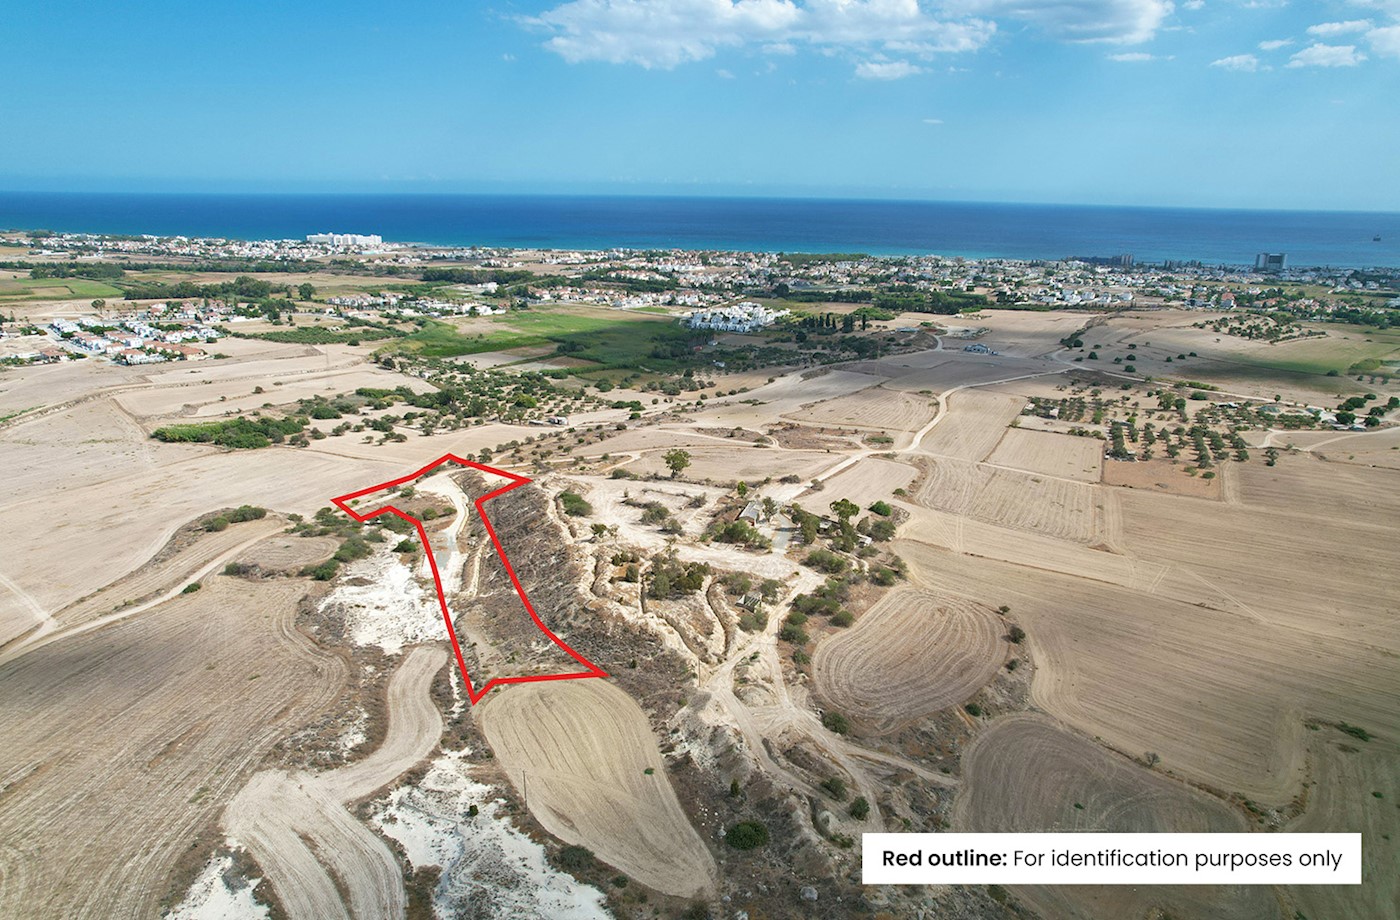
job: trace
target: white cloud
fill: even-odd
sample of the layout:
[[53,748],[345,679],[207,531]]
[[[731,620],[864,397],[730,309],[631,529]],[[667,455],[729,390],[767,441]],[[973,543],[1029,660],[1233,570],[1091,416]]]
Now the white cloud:
[[1372,29],[1365,37],[1375,53],[1383,56],[1400,58],[1400,25]]
[[1182,5],[1183,9],[1194,11],[1200,10],[1206,6],[1204,0],[1186,0]]
[[944,124],[944,121],[942,119],[934,118],[925,118],[921,120],[925,124],[938,126]]
[[1321,37],[1329,37],[1367,31],[1373,26],[1370,20],[1350,20],[1352,21],[1322,23],[1312,26],[1307,29],[1308,34]]
[[1051,2],[1036,0],[945,0],[945,10],[956,14],[1014,19],[1031,23],[1053,37],[1071,41],[1135,44],[1150,40],[1175,8],[1172,0],[1058,0]]
[[907,61],[868,61],[859,63],[854,71],[857,78],[888,81],[901,79],[924,72],[924,69]]
[[1283,39],[1279,40],[1273,40],[1263,41],[1258,44],[1259,49],[1265,51],[1274,51],[1292,45],[1293,41],[1289,39]]
[[735,79],[735,75],[727,69],[721,68],[716,70],[716,75],[723,79],[731,80]]
[[921,7],[918,0],[657,0],[571,0],[522,22],[553,33],[544,45],[571,63],[590,61],[637,64],[647,68],[668,68],[709,58],[720,48],[756,45],[769,54],[790,54],[798,42],[827,48],[866,49],[900,45],[924,55],[981,49],[995,32],[995,23],[976,18],[942,19]]
[[1212,62],[1210,66],[1232,71],[1245,72],[1256,72],[1262,68],[1259,60],[1254,54],[1240,54],[1219,59]]
[[1312,67],[1326,67],[1330,68],[1355,66],[1366,60],[1366,56],[1358,52],[1354,45],[1331,45],[1316,43],[1292,55],[1287,66],[1291,68]]
[[1365,8],[1381,10],[1388,13],[1394,17],[1400,18],[1400,0],[1351,0],[1352,5]]
[[1159,59],[1152,54],[1140,52],[1127,52],[1123,53],[1108,54],[1107,57],[1111,61],[1128,63],[1147,62]]
[[[927,59],[938,54],[976,51],[986,45],[997,31],[996,19],[1029,23],[1053,38],[1075,42],[1141,43],[1152,38],[1175,9],[1173,0],[868,0],[567,0],[537,15],[520,18],[523,24],[549,33],[544,46],[571,63],[598,61],[665,69],[713,57],[722,48],[756,47],[766,54],[791,54],[801,45],[847,57],[864,58],[881,51]],[[1200,9],[1205,0],[1185,0],[1192,9]]]

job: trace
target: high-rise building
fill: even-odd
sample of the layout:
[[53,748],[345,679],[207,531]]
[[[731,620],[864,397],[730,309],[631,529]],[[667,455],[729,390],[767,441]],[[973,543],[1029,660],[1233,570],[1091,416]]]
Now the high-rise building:
[[1286,267],[1287,254],[1283,253],[1260,253],[1256,256],[1255,265],[1255,269],[1261,271],[1274,272],[1283,271]]
[[376,235],[323,233],[307,235],[307,243],[326,245],[338,248],[353,248],[382,246],[382,236]]

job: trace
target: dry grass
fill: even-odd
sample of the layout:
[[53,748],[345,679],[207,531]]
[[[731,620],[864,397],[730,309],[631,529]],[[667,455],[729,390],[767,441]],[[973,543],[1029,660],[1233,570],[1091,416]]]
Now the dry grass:
[[568,843],[586,846],[601,859],[655,890],[684,897],[712,890],[717,876],[713,858],[687,819],[665,775],[665,768],[643,712],[631,698],[608,682],[596,679],[517,685],[496,690],[480,708],[481,727],[498,759],[535,817],[551,833]]
[[1147,461],[1127,462],[1104,460],[1103,482],[1108,485],[1163,494],[1215,500],[1222,497],[1223,475],[1231,475],[1234,471],[1227,468],[1223,470],[1217,469],[1217,476],[1207,479],[1199,475],[1191,476],[1184,471],[1185,462],[1174,463],[1169,459],[1159,458]]
[[261,542],[237,557],[237,562],[256,566],[264,571],[283,572],[298,572],[303,566],[313,565],[328,559],[337,547],[337,541],[332,538],[277,537]]
[[828,637],[818,646],[813,661],[813,678],[817,694],[835,708],[880,732],[895,730],[949,706],[963,703],[996,674],[1007,653],[1002,624],[990,608],[961,599],[910,589],[896,589],[880,601],[849,630]]
[[984,460],[996,446],[1010,422],[1019,415],[1026,401],[1018,395],[977,390],[966,390],[951,395],[948,400],[947,413],[918,446],[922,452],[937,456],[972,461]]
[[960,461],[938,458],[926,461],[928,472],[914,499],[931,508],[1014,529],[1080,543],[1093,543],[1097,532],[1096,489],[1081,482]]
[[[768,448],[736,446],[688,447],[692,463],[683,473],[686,479],[731,482],[739,480],[754,483],[769,478],[776,479],[791,473],[807,481],[839,461],[840,456],[818,451],[785,451]],[[670,475],[664,459],[664,451],[657,450],[646,453],[641,458],[626,465],[626,469],[638,475]]]
[[1099,481],[1103,464],[1104,442],[1096,439],[1017,428],[1009,428],[987,460],[990,464],[1010,467],[1028,472],[1092,483]]
[[934,403],[930,398],[907,392],[889,390],[882,387],[872,387],[851,395],[815,403],[798,411],[786,413],[783,417],[795,421],[822,426],[862,428],[893,432],[900,431],[917,431],[934,416]]
[[862,459],[827,479],[821,491],[804,493],[796,502],[812,513],[829,514],[829,505],[840,498],[848,499],[864,509],[876,501],[891,501],[895,489],[906,488],[918,473],[914,468],[904,463],[872,457]]
[[[956,829],[977,832],[1044,832],[1091,831],[1129,833],[1198,832],[1244,832],[1244,820],[1227,805],[1115,755],[1039,716],[1024,715],[1002,718],[977,738],[964,757],[966,784],[955,806]],[[1154,908],[1172,917],[1253,920],[1281,916],[1274,894],[1268,888],[1256,886],[1027,886],[1014,889],[1045,916],[1106,920],[1150,916]]]
[[42,648],[0,668],[0,772],[9,786],[0,801],[0,838],[7,842],[0,888],[0,915],[42,918],[157,916],[171,881],[172,866],[207,827],[271,746],[325,707],[341,687],[346,669],[338,659],[317,651],[292,627],[293,610],[305,583],[286,581],[251,583],[219,578],[197,593],[170,602],[151,615]]

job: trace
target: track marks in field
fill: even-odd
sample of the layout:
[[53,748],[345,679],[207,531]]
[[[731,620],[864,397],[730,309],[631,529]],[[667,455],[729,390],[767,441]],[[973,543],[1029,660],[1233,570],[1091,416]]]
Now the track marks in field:
[[816,691],[838,709],[882,731],[894,730],[942,709],[964,702],[996,674],[1007,653],[1001,621],[988,607],[963,599],[910,589],[896,589],[880,601],[850,629],[831,636],[819,644],[812,663]]

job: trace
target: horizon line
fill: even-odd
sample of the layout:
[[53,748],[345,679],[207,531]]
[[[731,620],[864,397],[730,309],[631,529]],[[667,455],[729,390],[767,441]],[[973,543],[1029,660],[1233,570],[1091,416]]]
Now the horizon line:
[[0,196],[68,196],[101,195],[142,197],[167,196],[195,196],[219,198],[287,198],[296,197],[319,198],[352,197],[388,198],[395,197],[433,198],[642,199],[692,201],[726,201],[815,202],[858,204],[905,204],[970,205],[1039,208],[1069,207],[1086,209],[1324,214],[1400,215],[1400,208],[1392,210],[1345,207],[1261,206],[1129,203],[1100,203],[1061,200],[1045,201],[977,198],[902,197],[897,195],[786,192],[746,193],[735,191],[629,191],[624,188],[605,191],[517,191],[386,189],[343,189],[331,190],[270,188],[231,190],[184,188],[129,189],[123,188],[51,189],[0,187]]

